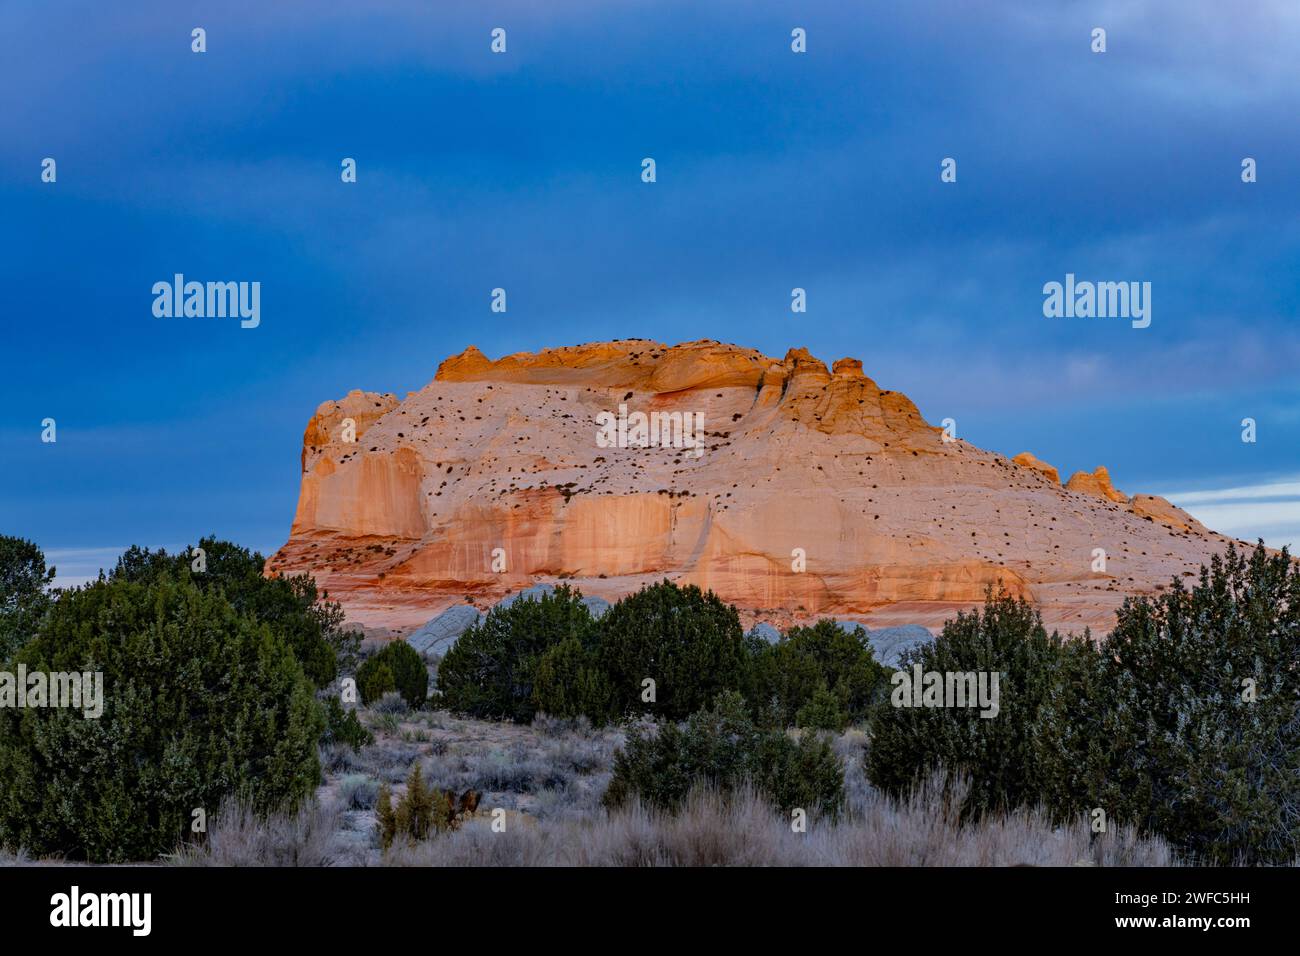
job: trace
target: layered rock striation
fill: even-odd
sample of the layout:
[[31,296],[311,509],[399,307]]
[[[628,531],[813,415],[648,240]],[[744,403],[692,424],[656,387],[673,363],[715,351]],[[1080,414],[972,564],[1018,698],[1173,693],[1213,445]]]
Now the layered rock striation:
[[[784,624],[821,616],[852,617],[877,626],[918,623],[931,627],[982,600],[986,587],[1001,588],[1039,604],[1049,627],[1107,630],[1124,595],[1151,592],[1196,569],[1229,543],[1162,498],[1118,493],[1104,468],[1077,474],[1063,487],[1055,469],[1026,453],[1013,460],[943,436],[903,393],[880,388],[853,358],[826,365],[801,348],[779,358],[708,340],[669,346],[646,340],[622,340],[511,355],[492,361],[473,346],[443,362],[431,383],[405,397],[356,391],[320,406],[304,432],[300,497],[289,540],[268,562],[268,573],[310,571],[359,623],[409,629],[456,603],[486,608],[506,595],[540,582],[568,581],[590,595],[612,600],[663,577],[713,590],[754,620]],[[702,422],[697,449],[676,443],[684,423]],[[1097,547],[1107,552],[1106,571],[1093,571]]]

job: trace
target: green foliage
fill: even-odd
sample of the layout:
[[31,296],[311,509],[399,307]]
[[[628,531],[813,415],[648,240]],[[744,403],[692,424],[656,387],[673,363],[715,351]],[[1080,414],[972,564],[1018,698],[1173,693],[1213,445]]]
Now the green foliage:
[[24,539],[0,535],[0,662],[7,661],[16,650],[34,636],[42,618],[51,604],[50,590],[55,574],[55,567],[46,567],[44,554],[37,545]]
[[1270,554],[1260,545],[1248,558],[1233,547],[1205,567],[1190,592],[1178,578],[1158,597],[1126,600],[1113,632],[1095,648],[1090,641],[1048,638],[1032,610],[1003,596],[987,601],[983,614],[961,615],[919,659],[928,670],[1002,670],[1001,713],[992,720],[951,708],[896,709],[883,703],[873,722],[873,739],[864,764],[872,782],[894,793],[907,789],[932,765],[967,772],[974,781],[969,811],[1043,803],[1058,819],[1103,809],[1109,826],[1127,824],[1161,836],[1192,859],[1209,864],[1287,864],[1300,855],[1300,810],[1295,801],[1300,763],[1300,567],[1286,553]]
[[900,796],[936,767],[969,775],[972,785],[963,811],[974,814],[1035,803],[1044,789],[1045,777],[1035,745],[1039,709],[1052,694],[1063,641],[1055,635],[1048,637],[1037,611],[1025,601],[989,591],[983,609],[957,615],[933,643],[917,649],[905,658],[902,668],[910,673],[911,664],[919,662],[924,672],[968,672],[999,673],[999,712],[995,718],[982,717],[979,708],[894,706],[902,686],[876,704],[871,720],[872,736],[864,766],[871,782],[885,791]]
[[398,830],[396,814],[392,805],[391,790],[387,782],[381,784],[378,793],[375,806],[377,835],[381,846],[385,851],[391,847],[396,838]]
[[616,808],[636,796],[648,804],[670,811],[678,809],[694,786],[709,786],[729,791],[747,780],[784,813],[800,807],[812,815],[836,816],[843,801],[843,768],[825,736],[807,733],[796,740],[779,730],[763,730],[754,725],[742,696],[733,691],[719,694],[711,708],[694,713],[683,726],[668,721],[652,732],[632,727],[625,746],[615,754],[614,772],[603,800],[607,807]]
[[[664,720],[681,720],[709,704],[720,691],[741,688],[747,663],[742,631],[736,609],[725,604],[711,592],[704,593],[694,586],[680,587],[666,579],[625,598],[613,605],[599,621],[598,657],[614,692],[614,713],[647,711]],[[655,680],[656,701],[649,705],[641,700],[644,679]]]
[[[238,613],[248,615],[270,626],[287,641],[307,676],[318,687],[328,686],[340,672],[355,668],[361,633],[343,628],[344,612],[339,605],[318,594],[314,580],[308,575],[269,578],[263,575],[265,560],[259,553],[209,536],[185,553],[170,555],[164,550],[152,551],[134,546],[123,554],[108,578],[144,583],[164,577],[179,579],[188,576],[201,591],[221,591]],[[197,556],[195,548],[203,550],[204,570],[193,569]]]
[[[766,726],[791,727],[802,711],[821,728],[840,727],[867,717],[871,701],[883,691],[888,670],[874,660],[864,631],[846,632],[831,620],[792,629],[777,646],[744,639],[736,609],[693,586],[681,587],[666,580],[620,600],[598,621],[592,621],[578,593],[562,586],[555,594],[492,609],[482,623],[466,632],[441,662],[438,679],[443,702],[452,709],[475,717],[529,721],[538,710],[563,717],[584,715],[599,725],[629,713],[648,712],[661,719],[680,720],[707,705],[721,690],[741,690],[750,701],[755,717]],[[655,701],[642,701],[645,679],[655,681]],[[819,689],[834,696],[834,703],[824,696],[811,706]]]
[[884,693],[891,670],[876,662],[863,628],[846,631],[836,621],[824,618],[813,625],[792,627],[775,645],[760,640],[750,642],[750,659],[744,687],[758,720],[782,727],[796,725],[841,730],[848,723],[866,719],[872,702]]
[[324,729],[324,715],[292,650],[273,626],[237,613],[219,589],[201,589],[187,575],[177,580],[162,572],[143,583],[122,576],[59,594],[36,637],[18,651],[14,660],[30,672],[103,672],[103,711],[97,719],[70,708],[0,708],[0,843],[8,848],[98,862],[150,861],[190,836],[191,811],[203,807],[212,815],[228,795],[240,796],[261,813],[291,808],[311,794],[321,778],[316,746]]
[[386,663],[377,661],[372,658],[363,663],[357,674],[358,687],[363,703],[367,706],[379,700],[387,693],[396,691],[396,680],[391,668]]
[[453,818],[453,809],[448,796],[425,784],[420,764],[416,762],[408,777],[405,792],[394,811],[391,802],[391,793],[386,783],[380,788],[376,806],[376,825],[381,846],[386,852],[398,838],[413,843],[448,829]]
[[595,726],[603,725],[614,717],[613,690],[594,650],[586,647],[576,638],[566,638],[542,654],[537,665],[534,686],[534,701],[537,711],[561,718],[587,716]]
[[1261,544],[1248,558],[1232,546],[1221,560],[1217,555],[1189,592],[1176,578],[1171,589],[1155,598],[1126,601],[1115,629],[1092,658],[1074,669],[1078,676],[1043,713],[1040,734],[1044,751],[1065,750],[1077,771],[1073,801],[1054,794],[1064,810],[1105,809],[1110,819],[1158,833],[1196,860],[1211,864],[1289,865],[1300,853],[1300,808],[1296,802],[1300,765],[1300,569],[1285,553],[1269,555]]
[[447,815],[445,810],[441,813],[435,813],[435,805],[446,800],[441,794],[436,794],[424,784],[421,767],[417,761],[408,778],[406,791],[399,803],[395,815],[397,832],[408,837],[413,841],[423,840],[434,830],[436,825],[445,821]]
[[[563,584],[552,593],[516,600],[511,605],[492,608],[482,622],[468,629],[442,659],[437,673],[442,703],[451,710],[477,718],[506,719],[521,723],[530,722],[538,709],[535,687],[538,665],[547,651],[569,638],[587,648],[593,641],[594,622],[578,591]],[[553,659],[546,694],[566,693],[556,689]]]
[[422,657],[406,641],[398,640],[389,643],[363,663],[357,672],[357,684],[364,704],[369,705],[380,699],[387,692],[396,690],[413,710],[424,706],[428,693],[428,672]]
[[326,725],[321,742],[325,744],[335,743],[351,747],[356,752],[374,742],[374,736],[360,723],[355,711],[344,708],[336,695],[330,693],[324,700]]
[[828,735],[805,731],[795,741],[783,731],[758,732],[757,744],[750,762],[749,779],[772,801],[773,805],[786,813],[797,807],[805,809],[812,816],[837,817],[844,800],[844,770]]
[[[681,720],[708,704],[722,690],[740,690],[749,699],[757,719],[766,726],[792,726],[802,711],[817,727],[841,729],[847,722],[865,719],[871,700],[882,692],[888,670],[874,660],[864,631],[847,632],[830,620],[792,629],[777,646],[744,639],[735,608],[725,605],[713,594],[663,581],[618,601],[598,622],[591,619],[579,593],[564,587],[538,600],[523,600],[491,610],[484,621],[464,634],[439,665],[440,701],[451,709],[479,718],[504,718],[526,723],[539,711],[562,717],[586,716],[599,726],[629,713],[646,712],[663,719]],[[641,700],[646,678],[655,681],[655,701]],[[812,705],[819,688],[825,693]]]
[[844,708],[840,695],[827,689],[824,685],[820,685],[805,704],[797,712],[795,722],[798,727],[810,729],[831,731],[837,733],[843,730],[849,722],[849,714]]

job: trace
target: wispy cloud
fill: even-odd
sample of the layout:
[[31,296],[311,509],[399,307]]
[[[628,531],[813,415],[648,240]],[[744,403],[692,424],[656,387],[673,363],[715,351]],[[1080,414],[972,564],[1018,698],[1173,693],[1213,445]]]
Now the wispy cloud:
[[1300,500],[1300,481],[1283,481],[1205,491],[1171,493],[1168,497],[1183,507],[1190,505],[1211,504],[1224,501],[1232,501],[1266,499],[1285,500]]
[[1214,530],[1250,541],[1262,538],[1269,547],[1289,547],[1293,552],[1300,541],[1300,479],[1281,480],[1213,489],[1168,493],[1164,496]]

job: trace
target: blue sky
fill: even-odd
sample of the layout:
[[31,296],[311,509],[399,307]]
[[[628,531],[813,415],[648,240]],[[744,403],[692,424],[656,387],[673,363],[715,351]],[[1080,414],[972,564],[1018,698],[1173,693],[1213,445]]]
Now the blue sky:
[[[1122,490],[1170,494],[1222,531],[1275,544],[1300,541],[1300,57],[1300,6],[1263,0],[1227,15],[1221,4],[1192,2],[589,2],[228,2],[17,3],[0,6],[0,276],[8,314],[0,395],[0,531],[37,539],[69,578],[90,573],[128,543],[176,547],[212,532],[270,552],[286,538],[296,499],[302,429],[319,402],[358,388],[404,393],[428,382],[442,358],[474,343],[490,355],[611,338],[722,339],[776,354],[804,345],[826,361],[854,355],[883,387],[906,391],[932,423],[953,416],[963,439],[1009,455],[1028,448],[1066,473],[1106,463]],[[151,285],[178,272],[195,279],[260,281],[262,324],[247,331],[231,320],[154,318]],[[1152,326],[1138,331],[1121,319],[1045,319],[1042,286],[1070,272],[1084,279],[1152,282]],[[490,289],[508,289],[509,313],[489,312]],[[808,313],[790,314],[792,287],[807,288]],[[340,182],[341,158],[357,158],[358,183]],[[489,52],[492,28],[507,29],[507,54]],[[1256,158],[1259,182],[1241,183],[1241,158]],[[942,158],[958,160],[958,182],[940,183]],[[807,29],[808,53],[790,52],[792,28]],[[208,53],[190,52],[193,27],[207,29]],[[41,159],[57,159],[57,183],[40,182]],[[639,181],[644,156],[657,159],[658,182]],[[1090,52],[1090,31],[1107,29],[1107,53]],[[1258,442],[1240,441],[1242,418],[1257,419]],[[43,418],[57,420],[58,443],[40,442]]]

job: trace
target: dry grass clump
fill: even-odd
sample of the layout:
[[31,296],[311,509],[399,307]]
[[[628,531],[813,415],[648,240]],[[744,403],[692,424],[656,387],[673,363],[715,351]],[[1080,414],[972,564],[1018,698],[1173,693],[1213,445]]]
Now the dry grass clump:
[[208,830],[204,842],[184,845],[165,861],[176,865],[191,866],[233,866],[314,867],[359,862],[348,858],[344,848],[335,837],[340,829],[339,807],[312,801],[295,812],[259,816],[245,803],[232,799],[224,802],[215,817],[208,820]]
[[20,866],[24,867],[37,866],[57,866],[70,865],[61,857],[32,858],[25,849],[20,849],[16,852],[0,849],[0,867],[9,867]]
[[[1058,827],[1042,811],[1024,810],[963,824],[957,815],[966,791],[962,785],[945,789],[937,775],[900,802],[887,798],[868,783],[859,765],[865,737],[860,730],[847,730],[834,741],[845,768],[846,807],[838,820],[809,819],[806,833],[794,833],[790,822],[747,786],[730,794],[697,789],[678,813],[665,813],[635,801],[615,812],[605,811],[600,802],[622,732],[540,716],[530,728],[467,720],[442,713],[411,714],[434,739],[412,743],[385,732],[360,754],[330,751],[325,761],[327,780],[316,801],[299,812],[260,819],[238,803],[229,803],[210,821],[206,841],[180,849],[168,862],[183,865],[616,866],[1167,866],[1179,863],[1163,841],[1138,837],[1127,827],[1094,836],[1085,818]],[[401,840],[384,853],[375,835],[375,799],[380,783],[394,784],[395,797],[405,791],[403,781],[417,765],[432,788],[484,792],[478,812],[455,829],[409,845]],[[502,832],[493,831],[493,820],[505,821]]]
[[711,790],[696,790],[678,814],[662,814],[635,802],[621,811],[582,820],[531,821],[507,815],[504,832],[493,832],[486,815],[445,838],[396,849],[382,859],[388,865],[445,866],[1032,866],[1169,866],[1177,863],[1163,841],[1139,838],[1125,827],[1093,838],[1086,820],[1055,828],[1040,811],[1025,811],[964,826],[956,820],[963,793],[944,789],[935,779],[900,803],[874,793],[835,822],[810,820],[806,833],[798,833],[753,790],[745,787],[727,796]]

